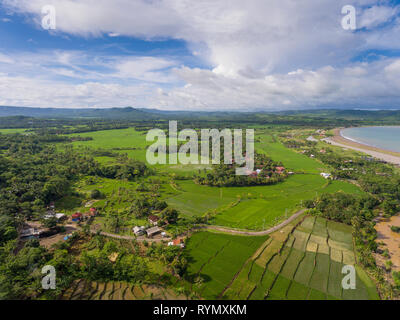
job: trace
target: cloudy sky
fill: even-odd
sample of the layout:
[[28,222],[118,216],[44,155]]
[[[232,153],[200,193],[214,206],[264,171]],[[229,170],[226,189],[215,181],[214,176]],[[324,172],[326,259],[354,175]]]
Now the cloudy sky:
[[[194,0],[0,0],[0,105],[46,107],[122,107],[127,106],[173,110],[275,110],[329,107],[374,109],[393,108],[400,109],[400,0]],[[356,8],[356,30],[345,30],[342,26],[342,9],[346,4]],[[56,30],[45,30],[42,25],[43,16],[42,7],[52,5],[56,11]]]

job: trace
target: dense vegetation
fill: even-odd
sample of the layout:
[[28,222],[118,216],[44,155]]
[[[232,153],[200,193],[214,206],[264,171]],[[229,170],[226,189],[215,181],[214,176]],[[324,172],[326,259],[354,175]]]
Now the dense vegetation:
[[205,174],[205,176],[197,175],[195,176],[194,181],[199,184],[220,187],[245,186],[270,185],[282,182],[287,176],[282,163],[277,163],[263,154],[255,154],[255,170],[246,176],[236,175],[236,169],[240,167],[234,164],[230,165],[222,164],[213,166],[213,169]]
[[[82,199],[91,202],[102,213],[98,221],[104,231],[120,234],[136,225],[147,225],[149,216],[155,214],[160,218],[159,225],[174,236],[187,232],[198,222],[253,229],[265,229],[264,223],[275,224],[288,213],[305,205],[316,216],[352,226],[358,261],[383,283],[383,278],[375,263],[374,254],[379,251],[373,220],[381,213],[389,217],[400,210],[400,177],[392,166],[368,158],[344,156],[330,149],[321,152],[318,143],[295,138],[286,132],[295,128],[313,128],[357,125],[374,122],[368,113],[365,120],[358,120],[356,114],[325,112],[298,114],[201,114],[196,118],[190,113],[166,114],[129,108],[120,110],[97,111],[98,118],[89,110],[74,114],[82,119],[64,118],[62,111],[54,119],[34,118],[30,115],[0,118],[0,128],[8,128],[12,134],[0,134],[0,299],[55,298],[76,279],[86,279],[93,281],[117,281],[180,286],[182,280],[186,287],[203,287],[207,279],[197,276],[207,256],[203,254],[205,246],[197,246],[195,237],[189,244],[197,256],[185,255],[179,247],[143,242],[114,240],[90,233],[90,226],[83,226],[73,237],[48,249],[41,246],[37,240],[21,243],[17,237],[24,222],[35,220],[50,228],[57,226],[57,221],[42,219],[50,202],[70,203],[69,209],[83,208]],[[197,128],[245,128],[250,124],[276,132],[257,137],[257,143],[265,154],[256,153],[255,170],[250,176],[239,176],[235,174],[236,165],[214,165],[211,169],[202,167],[160,169],[156,167],[150,168],[140,161],[146,147],[143,134],[154,127],[168,129],[168,119],[181,119],[179,126]],[[247,241],[233,236],[223,240],[219,248],[210,246],[221,261],[235,261],[224,283],[210,282],[218,291],[203,293],[209,297],[217,298],[231,278],[265,239],[252,239],[252,251],[246,252]],[[55,266],[59,275],[56,291],[42,292],[40,268],[47,264]],[[376,119],[377,123],[397,123],[398,115],[394,113]],[[237,249],[227,250],[236,242],[242,245],[241,250],[246,253],[237,265]],[[343,181],[325,181],[318,173],[328,168],[334,178]],[[92,137],[102,137],[114,129],[120,133],[106,142]],[[282,280],[278,276],[270,287],[278,290]],[[207,273],[223,278],[218,271],[206,268]],[[400,284],[399,273],[393,273],[394,283]],[[108,112],[113,115],[111,121],[103,118]],[[255,291],[255,296],[262,298],[265,292]],[[287,176],[290,170],[296,171],[293,177]],[[294,151],[306,150],[302,156]],[[318,159],[309,159],[312,153]],[[277,140],[276,131],[283,142]]]

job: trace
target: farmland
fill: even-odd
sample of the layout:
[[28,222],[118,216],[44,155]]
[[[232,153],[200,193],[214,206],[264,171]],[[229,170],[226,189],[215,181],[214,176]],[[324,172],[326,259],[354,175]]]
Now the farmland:
[[18,128],[14,129],[0,129],[0,134],[12,134],[19,133],[23,133],[28,129],[21,129]]
[[[28,211],[38,226],[46,223],[39,211],[42,205],[70,216],[78,211],[84,214],[79,222],[58,222],[59,229],[73,223],[75,232],[46,248],[56,261],[62,258],[69,283],[57,292],[57,298],[69,300],[85,299],[96,300],[167,299],[247,299],[254,300],[277,299],[302,300],[325,299],[378,299],[375,284],[369,277],[372,273],[361,259],[359,244],[374,241],[368,221],[378,214],[377,203],[364,188],[372,182],[361,180],[372,164],[365,162],[359,177],[343,174],[342,166],[347,165],[349,174],[355,173],[360,159],[341,159],[329,149],[300,139],[311,134],[299,129],[294,133],[278,126],[268,128],[257,126],[255,144],[257,160],[255,169],[245,184],[233,178],[230,183],[220,183],[225,176],[230,178],[234,165],[224,167],[221,171],[218,166],[151,165],[146,162],[147,143],[143,132],[132,129],[114,129],[81,133],[60,133],[60,137],[54,139],[50,134],[37,141],[35,135],[3,135],[3,139],[12,147],[4,152],[9,161],[17,159],[27,150],[38,150],[37,163],[44,162],[45,173],[57,172],[58,178],[46,183],[48,177],[44,176],[37,190],[45,193],[44,200]],[[357,273],[356,290],[349,291],[341,288],[342,270],[344,265],[354,265]],[[382,176],[390,177],[390,170],[378,167]],[[156,224],[157,234],[138,232],[152,228]],[[335,179],[323,179],[321,172],[330,172]],[[28,179],[35,176],[28,171],[23,171]],[[261,179],[271,179],[269,183],[258,183]],[[22,160],[18,168],[27,169]],[[94,216],[89,212],[90,208],[96,208]],[[10,192],[15,187],[10,179]],[[331,221],[344,221],[347,225]]]
[[[182,213],[189,216],[203,215],[208,211],[217,212],[212,221],[214,224],[236,228],[256,230],[264,229],[277,223],[301,208],[301,204],[303,200],[310,199],[321,193],[332,193],[341,190],[345,192],[357,193],[361,191],[355,186],[345,182],[339,181],[334,181],[330,184],[327,184],[326,180],[317,175],[308,174],[292,176],[280,184],[267,186],[216,188],[205,186],[199,186],[190,181],[177,182],[180,187],[181,193],[166,199],[168,203],[176,208]],[[235,202],[239,199],[241,199],[240,203],[232,207],[228,205]]]
[[342,290],[341,282],[344,276],[341,272],[344,265],[356,265],[355,260],[350,227],[315,217],[307,217],[297,221],[286,227],[281,231],[271,235],[271,239],[259,255],[255,256],[243,267],[242,271],[225,293],[225,298],[234,299],[294,299],[298,300],[327,299],[377,299],[378,295],[373,283],[361,268],[356,266],[357,273],[356,290]]
[[[189,240],[186,251],[188,255],[189,264],[188,275],[197,282],[192,289],[199,293],[201,296],[207,299],[217,299],[224,288],[240,269],[241,267],[262,244],[266,239],[266,237],[242,237],[206,232],[200,232],[193,235]],[[202,278],[199,283],[196,278]]]
[[[259,140],[256,144],[256,149],[266,154],[276,161],[282,161],[287,170],[292,170],[297,174],[276,185],[245,187],[224,187],[220,188],[197,185],[190,178],[193,174],[207,167],[199,165],[155,165],[156,169],[165,186],[161,193],[162,198],[166,200],[169,205],[177,209],[185,217],[200,217],[211,214],[213,224],[242,229],[261,230],[276,224],[300,209],[302,201],[310,199],[321,193],[332,193],[340,190],[350,193],[357,193],[361,192],[357,187],[349,183],[341,181],[334,181],[328,184],[326,180],[319,176],[320,171],[328,169],[322,163],[286,148],[276,140],[274,131],[257,129],[256,136]],[[100,148],[119,153],[126,153],[129,157],[145,161],[146,148],[150,143],[145,142],[145,134],[131,128],[93,132],[79,134],[83,137],[93,137],[91,141],[77,141],[72,144],[83,150],[87,148]],[[174,174],[186,176],[188,180],[174,180],[176,187],[173,191],[168,185]],[[95,159],[104,164],[115,162],[115,158],[102,156]],[[114,190],[120,188],[116,183]]]
[[179,300],[186,299],[186,297],[178,294],[171,289],[166,288],[153,285],[134,285],[124,282],[101,282],[89,281],[82,279],[75,281],[68,290],[65,291],[61,297],[61,300],[153,300],[169,300],[167,299]]
[[[194,288],[203,297],[207,299],[213,299],[220,297],[226,299],[254,299],[258,300],[269,299],[277,300],[286,299],[304,300],[339,299],[379,299],[374,284],[360,267],[356,265],[353,248],[351,231],[350,227],[323,219],[308,216],[299,218],[281,230],[272,234],[268,237],[244,237],[206,232],[197,233],[190,239],[186,251],[190,258],[190,274],[202,277],[204,279],[200,286]],[[343,290],[341,283],[343,278],[342,269],[343,265],[355,265],[357,273],[356,290]]]

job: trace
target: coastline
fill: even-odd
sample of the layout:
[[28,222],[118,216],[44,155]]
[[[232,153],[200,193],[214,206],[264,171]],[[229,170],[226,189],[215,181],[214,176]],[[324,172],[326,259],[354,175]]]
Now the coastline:
[[368,145],[359,142],[345,137],[341,133],[342,128],[338,128],[334,130],[334,137],[330,138],[323,139],[324,141],[333,145],[339,146],[345,148],[351,149],[357,151],[362,152],[380,160],[384,160],[385,161],[396,165],[400,165],[400,153],[387,150]]

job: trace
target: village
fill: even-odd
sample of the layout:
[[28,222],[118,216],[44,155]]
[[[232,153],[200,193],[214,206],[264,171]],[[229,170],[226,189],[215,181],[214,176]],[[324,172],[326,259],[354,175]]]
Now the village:
[[133,226],[131,230],[134,236],[125,236],[106,232],[102,232],[99,225],[91,226],[93,219],[100,214],[96,208],[90,207],[88,212],[83,213],[77,212],[69,216],[63,213],[57,213],[55,210],[55,204],[53,202],[48,205],[47,211],[43,218],[43,221],[26,221],[19,232],[19,239],[22,243],[32,239],[38,239],[42,246],[49,248],[54,244],[60,241],[66,241],[79,231],[83,229],[83,226],[88,225],[91,233],[95,234],[99,232],[104,236],[119,239],[131,240],[155,242],[162,242],[169,246],[174,246],[185,247],[185,238],[179,237],[173,240],[161,226],[159,226],[160,218],[154,214],[148,215],[148,226]]

